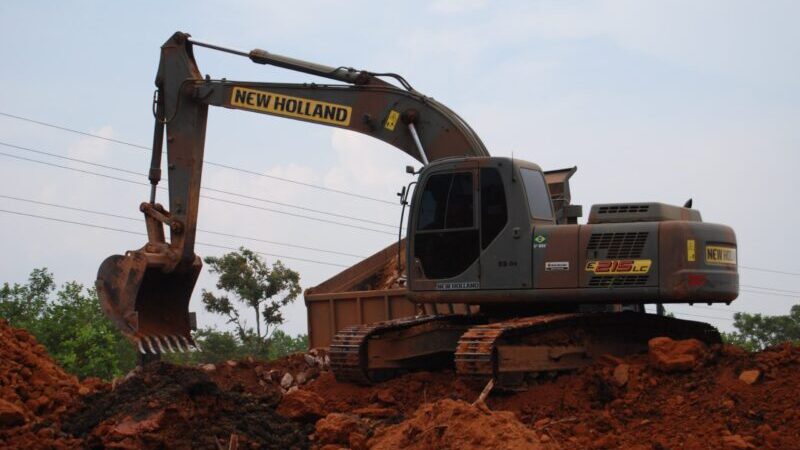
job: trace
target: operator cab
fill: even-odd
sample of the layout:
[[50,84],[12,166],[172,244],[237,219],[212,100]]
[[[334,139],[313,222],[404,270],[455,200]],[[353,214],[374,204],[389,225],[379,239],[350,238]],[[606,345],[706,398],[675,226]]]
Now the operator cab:
[[407,234],[410,258],[409,283],[412,291],[430,291],[502,289],[528,289],[532,288],[531,269],[532,228],[536,225],[557,223],[545,175],[537,164],[501,157],[465,158],[448,158],[431,163],[423,169],[413,196]]

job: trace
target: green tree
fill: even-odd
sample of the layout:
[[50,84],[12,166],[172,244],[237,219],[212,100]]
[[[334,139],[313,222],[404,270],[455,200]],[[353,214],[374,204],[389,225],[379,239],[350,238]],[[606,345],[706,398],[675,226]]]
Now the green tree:
[[[284,323],[281,308],[294,301],[301,291],[298,273],[286,267],[279,260],[269,268],[258,254],[242,247],[236,252],[227,253],[221,257],[207,257],[203,260],[209,265],[210,272],[220,275],[216,287],[227,294],[215,294],[203,289],[202,300],[207,311],[223,315],[235,326],[239,340],[244,345],[253,345],[258,352],[267,348],[269,339],[276,326]],[[252,310],[255,316],[255,330],[247,326],[229,295]]]
[[125,373],[134,367],[136,359],[135,351],[129,341],[120,334],[102,312],[96,292],[93,288],[86,290],[80,283],[68,282],[56,294],[56,298],[47,304],[42,320],[42,326],[37,337],[64,369],[81,377],[96,376],[107,379]]
[[261,359],[277,359],[292,353],[308,350],[308,338],[305,334],[292,337],[278,328],[272,333],[267,346],[257,344],[255,339],[240,340],[237,333],[221,331],[209,327],[197,331],[194,336],[203,351],[171,354],[164,355],[165,360],[176,363],[187,364],[219,363],[224,361],[242,359],[249,356]]
[[738,345],[750,351],[756,351],[767,347],[785,342],[800,343],[800,305],[793,305],[788,315],[766,316],[760,314],[738,313],[734,314],[734,326],[737,331],[730,333],[723,333],[723,337],[727,342]]
[[56,287],[52,274],[48,272],[46,268],[33,269],[26,284],[18,284],[10,285],[6,282],[0,290],[0,317],[4,318],[13,326],[26,329],[35,335],[41,318],[44,313],[49,296]]
[[268,353],[269,359],[277,359],[293,353],[307,351],[309,344],[307,334],[303,334],[293,337],[279,329],[272,334],[272,335],[269,341],[269,351]]
[[119,333],[102,313],[96,293],[94,289],[85,290],[81,283],[67,282],[57,292],[52,274],[43,268],[33,270],[26,285],[4,283],[0,293],[0,316],[6,318],[12,326],[24,328],[34,335],[53,358],[67,371],[81,377],[96,376],[107,379],[123,374],[135,365],[135,353],[129,342]]

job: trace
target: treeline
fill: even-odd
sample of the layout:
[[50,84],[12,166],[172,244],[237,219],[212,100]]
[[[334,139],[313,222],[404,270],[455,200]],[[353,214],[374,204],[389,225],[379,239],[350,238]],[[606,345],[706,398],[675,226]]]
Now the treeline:
[[[96,291],[73,281],[57,287],[52,273],[45,268],[32,270],[26,283],[4,283],[0,289],[0,316],[8,321],[12,326],[25,329],[35,336],[53,358],[67,371],[81,377],[93,376],[108,379],[125,374],[136,366],[137,354],[132,345],[111,323],[102,313]],[[183,354],[167,354],[166,359],[176,362],[194,364],[244,358],[250,356],[260,359],[275,359],[293,352],[306,350],[308,344],[307,335],[290,336],[278,329],[260,339],[248,339],[247,334],[233,333],[207,328],[195,332],[196,339],[203,351]]]

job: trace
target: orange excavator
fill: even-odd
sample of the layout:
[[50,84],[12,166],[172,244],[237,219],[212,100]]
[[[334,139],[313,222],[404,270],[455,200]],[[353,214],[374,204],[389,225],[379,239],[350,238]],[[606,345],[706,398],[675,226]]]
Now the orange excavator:
[[[105,314],[147,355],[198,347],[191,334],[193,319],[187,308],[202,262],[194,252],[208,105],[214,105],[352,130],[383,140],[421,162],[420,170],[406,169],[418,177],[412,194],[404,189],[403,204],[410,204],[405,243],[408,299],[417,304],[470,304],[467,314],[425,314],[339,330],[330,344],[331,365],[338,379],[367,383],[404,371],[452,364],[463,377],[494,379],[499,385],[514,388],[537,372],[568,370],[585,365],[604,353],[623,355],[642,350],[651,337],[696,338],[708,343],[720,342],[719,332],[708,324],[645,313],[644,304],[691,303],[729,303],[738,296],[737,246],[732,228],[703,222],[696,209],[652,202],[593,205],[586,225],[576,223],[582,208],[571,204],[568,181],[575,169],[544,173],[536,164],[512,158],[491,157],[475,131],[452,110],[413,89],[403,76],[321,65],[258,50],[238,51],[194,40],[188,34],[177,32],[162,46],[154,103],[155,127],[150,175],[151,198],[139,206],[146,219],[148,242],[140,249],[107,258],[100,267],[96,284]],[[248,57],[252,61],[335,80],[341,84],[241,82],[202,76],[193,57],[196,46]],[[163,140],[167,139],[169,210],[155,201],[156,187],[160,180]]]

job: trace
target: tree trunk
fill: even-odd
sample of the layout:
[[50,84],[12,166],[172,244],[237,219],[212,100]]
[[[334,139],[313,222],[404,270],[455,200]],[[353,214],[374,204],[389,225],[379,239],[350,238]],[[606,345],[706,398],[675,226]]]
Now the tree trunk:
[[258,338],[261,340],[261,335],[260,318],[259,309],[257,305],[254,309],[255,310],[256,320],[256,329]]

